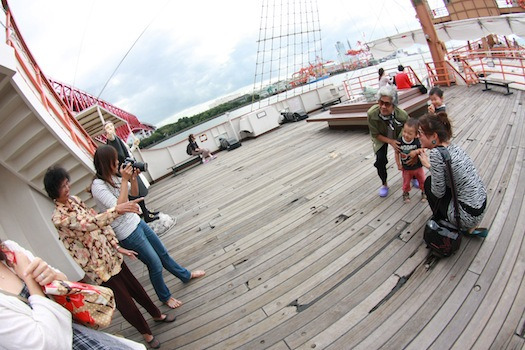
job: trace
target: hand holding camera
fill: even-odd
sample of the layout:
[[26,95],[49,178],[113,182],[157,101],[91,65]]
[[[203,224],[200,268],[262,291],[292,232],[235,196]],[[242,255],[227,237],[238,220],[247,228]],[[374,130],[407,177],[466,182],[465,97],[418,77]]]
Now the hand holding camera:
[[125,166],[129,164],[131,165],[133,169],[137,169],[141,171],[139,172],[146,172],[148,167],[147,163],[140,162],[133,159],[133,158],[127,157],[129,158],[126,158],[123,164]]

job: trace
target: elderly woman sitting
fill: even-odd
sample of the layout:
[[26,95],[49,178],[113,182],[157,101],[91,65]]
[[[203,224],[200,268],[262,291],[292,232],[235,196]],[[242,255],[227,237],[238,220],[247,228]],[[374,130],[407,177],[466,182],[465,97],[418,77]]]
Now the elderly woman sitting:
[[387,85],[380,88],[378,92],[378,103],[370,108],[367,112],[368,124],[370,134],[373,144],[373,148],[376,158],[374,165],[382,182],[382,185],[379,190],[380,197],[386,197],[389,191],[386,166],[388,162],[387,157],[388,145],[391,145],[395,150],[399,152],[399,141],[397,141],[401,134],[403,126],[408,118],[407,112],[397,107],[397,91],[394,86]]

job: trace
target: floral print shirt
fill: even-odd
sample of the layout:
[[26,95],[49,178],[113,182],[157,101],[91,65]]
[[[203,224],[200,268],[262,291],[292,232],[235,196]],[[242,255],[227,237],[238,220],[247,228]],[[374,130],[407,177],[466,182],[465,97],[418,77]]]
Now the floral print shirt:
[[85,204],[77,196],[71,196],[68,200],[67,204],[55,201],[56,206],[52,218],[53,223],[58,231],[60,239],[73,258],[93,281],[99,284],[108,280],[113,276],[120,272],[123,259],[123,255],[117,252],[117,248],[118,241],[110,224],[119,215],[114,208],[109,209],[105,212],[98,214],[91,208],[87,208]]

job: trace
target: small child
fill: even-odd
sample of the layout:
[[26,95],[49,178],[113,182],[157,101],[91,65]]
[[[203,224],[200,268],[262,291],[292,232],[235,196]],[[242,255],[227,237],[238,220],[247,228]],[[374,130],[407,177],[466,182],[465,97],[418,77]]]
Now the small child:
[[418,120],[410,117],[405,123],[402,131],[402,135],[398,141],[400,142],[400,152],[396,151],[396,155],[395,159],[399,170],[402,170],[403,184],[403,199],[405,203],[411,202],[409,193],[411,188],[411,181],[414,176],[417,179],[421,192],[422,201],[426,201],[426,197],[423,186],[425,179],[424,171],[419,157],[417,161],[414,165],[408,165],[407,163],[410,158],[409,153],[414,150],[421,148],[420,140],[416,137],[419,125]]
[[429,102],[428,109],[429,113],[433,113],[444,112],[446,111],[446,107],[443,101],[443,91],[438,87],[433,87],[429,92],[430,104]]

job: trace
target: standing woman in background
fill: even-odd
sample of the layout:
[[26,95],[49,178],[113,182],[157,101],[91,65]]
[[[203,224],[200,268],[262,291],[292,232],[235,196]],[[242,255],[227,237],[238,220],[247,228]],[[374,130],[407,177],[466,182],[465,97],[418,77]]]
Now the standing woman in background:
[[387,85],[393,85],[393,78],[386,74],[383,68],[379,68],[378,75],[379,73],[379,79],[378,77],[379,83],[379,88],[380,88]]

